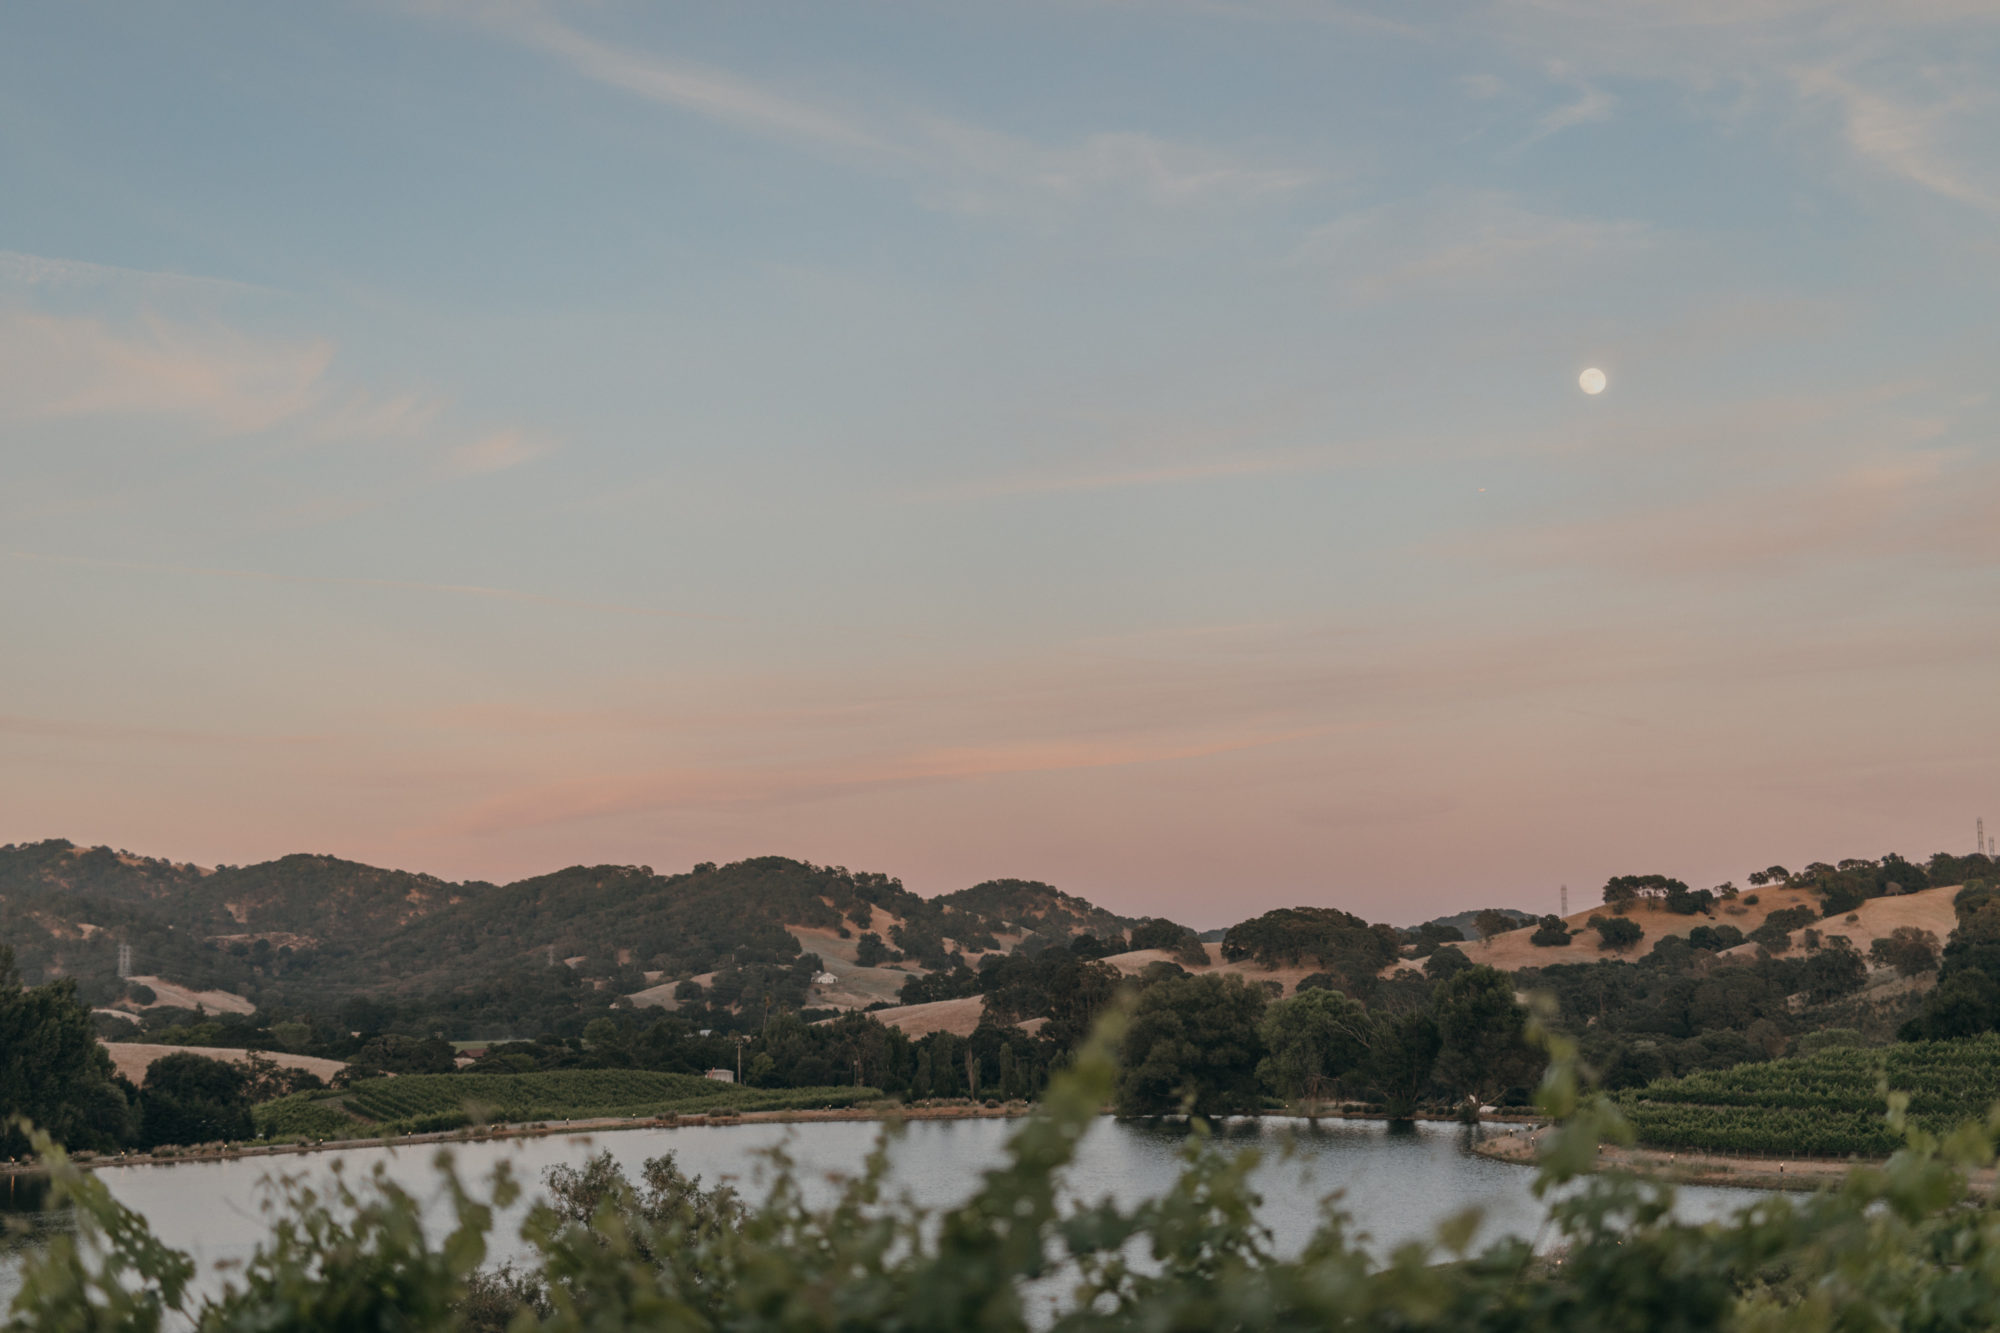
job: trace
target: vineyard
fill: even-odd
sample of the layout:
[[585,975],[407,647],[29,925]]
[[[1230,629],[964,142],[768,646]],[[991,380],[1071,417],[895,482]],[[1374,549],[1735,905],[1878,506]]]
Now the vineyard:
[[340,1106],[337,1100],[328,1101],[322,1093],[300,1092],[252,1108],[255,1125],[260,1137],[288,1140],[302,1140],[350,1137],[357,1128],[357,1121]]
[[1926,1130],[1944,1131],[1968,1119],[1983,1119],[2000,1094],[2000,1035],[1990,1034],[1976,1039],[1909,1043],[1878,1049],[1846,1049],[1698,1074],[1622,1094],[1621,1106],[1645,1146],[1705,1151],[1792,1156],[1886,1155],[1900,1145],[1885,1119],[1887,1090],[1907,1093],[1911,1119]]
[[726,1109],[745,1111],[846,1107],[882,1095],[870,1088],[754,1089],[684,1074],[602,1069],[509,1074],[410,1075],[356,1081],[339,1100],[301,1095],[280,1099],[255,1109],[259,1131],[273,1137],[332,1137],[338,1134],[416,1132],[454,1128],[468,1124],[702,1113]]

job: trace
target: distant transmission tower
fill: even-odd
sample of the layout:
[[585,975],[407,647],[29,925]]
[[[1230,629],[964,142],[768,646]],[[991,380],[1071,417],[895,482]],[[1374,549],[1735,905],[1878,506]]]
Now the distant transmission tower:
[[1976,818],[1976,841],[1978,853],[1985,854],[1989,853],[1989,846],[1983,828],[1983,817]]
[[117,974],[120,980],[129,979],[133,974],[133,961],[132,946],[128,943],[122,943],[118,945],[117,958]]
[[1565,917],[1568,915],[1568,898],[1567,885],[1563,884],[1560,891],[1561,911],[1561,915]]

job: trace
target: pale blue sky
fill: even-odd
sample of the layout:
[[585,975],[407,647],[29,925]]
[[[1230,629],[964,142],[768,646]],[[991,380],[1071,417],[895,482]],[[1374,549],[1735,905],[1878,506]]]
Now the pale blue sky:
[[[1778,860],[1968,846],[1974,815],[2000,816],[2000,413],[2000,5],[1759,2],[1339,7],[1304,3],[459,4],[25,6],[0,18],[0,613],[0,840],[60,835],[213,863],[311,848],[454,875],[514,876],[581,859],[677,865],[772,851],[897,873],[923,892],[1014,874],[1211,925],[1278,902],[1331,901],[1395,920],[1656,869],[1703,880]],[[1575,386],[1588,365],[1611,376],[1598,399]]]

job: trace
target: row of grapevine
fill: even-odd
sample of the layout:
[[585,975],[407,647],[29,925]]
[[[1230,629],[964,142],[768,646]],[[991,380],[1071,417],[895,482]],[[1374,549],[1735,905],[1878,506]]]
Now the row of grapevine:
[[768,1110],[847,1106],[880,1096],[873,1088],[753,1089],[687,1075],[627,1070],[574,1070],[520,1074],[403,1076],[359,1081],[347,1089],[347,1107],[372,1122],[376,1133],[389,1129],[439,1129],[477,1121],[490,1123],[699,1113],[721,1109]]
[[337,1101],[315,1100],[323,1095],[308,1092],[290,1095],[255,1107],[253,1111],[254,1122],[259,1136],[282,1140],[301,1140],[351,1137],[359,1127],[355,1119],[344,1110]]
[[1620,1098],[1641,1142],[1653,1147],[1775,1155],[1882,1155],[1899,1143],[1884,1121],[1887,1091],[1906,1093],[1911,1117],[1928,1130],[1943,1131],[1969,1119],[1983,1119],[2000,1096],[2000,1034],[1967,1040],[1908,1043],[1881,1049],[1844,1049],[1664,1080]]
[[458,1110],[470,1103],[485,1108],[495,1116],[515,1116],[531,1108],[550,1115],[606,1114],[603,1107],[640,1105],[708,1096],[727,1086],[695,1076],[647,1071],[598,1069],[511,1074],[416,1075],[358,1081],[348,1091],[348,1102],[360,1113],[382,1121]]
[[1895,1150],[1899,1141],[1889,1130],[1882,1113],[1824,1112],[1787,1108],[1710,1107],[1640,1103],[1625,1109],[1641,1143],[1649,1146],[1708,1152],[1786,1157],[1863,1155],[1880,1156]]

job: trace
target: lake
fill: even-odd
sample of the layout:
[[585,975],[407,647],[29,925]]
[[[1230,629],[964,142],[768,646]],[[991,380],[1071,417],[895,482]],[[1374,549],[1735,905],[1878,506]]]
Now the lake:
[[[1371,1252],[1381,1256],[1403,1241],[1428,1237],[1440,1221],[1473,1206],[1484,1211],[1479,1243],[1507,1235],[1535,1238],[1546,1209],[1531,1193],[1532,1172],[1475,1155],[1459,1126],[1429,1123],[1392,1127],[1381,1121],[1319,1121],[1267,1118],[1230,1123],[1221,1133],[1230,1145],[1268,1148],[1255,1180],[1265,1200],[1260,1214],[1282,1252],[1295,1252],[1313,1231],[1320,1198],[1337,1190]],[[587,1136],[514,1139],[453,1145],[462,1178],[478,1182],[504,1159],[524,1183],[537,1184],[545,1168],[608,1149],[635,1178],[643,1160],[672,1150],[684,1170],[711,1184],[726,1180],[755,1197],[763,1166],[761,1151],[783,1143],[798,1163],[809,1201],[823,1202],[834,1193],[828,1174],[855,1172],[882,1127],[872,1122],[810,1122],[624,1130]],[[97,1174],[119,1200],[146,1218],[163,1241],[194,1254],[208,1275],[218,1261],[246,1258],[267,1229],[259,1210],[263,1182],[279,1172],[323,1180],[337,1157],[351,1180],[385,1162],[395,1180],[422,1198],[435,1196],[435,1145],[401,1149],[372,1148],[309,1156],[101,1169]],[[913,1121],[893,1154],[893,1185],[929,1207],[949,1206],[970,1195],[981,1169],[1000,1163],[1006,1139],[1020,1121],[977,1119]],[[1174,1127],[1100,1118],[1081,1142],[1067,1179],[1071,1196],[1092,1201],[1107,1195],[1129,1205],[1163,1191],[1176,1177],[1184,1134]],[[1684,1187],[1678,1211],[1692,1221],[1721,1216],[1761,1197],[1755,1191]],[[499,1216],[490,1249],[495,1261],[524,1250],[515,1238],[526,1200]],[[0,1309],[19,1284],[10,1271],[0,1271]],[[440,1199],[430,1215],[441,1225],[449,1215]],[[30,1202],[17,1191],[15,1207]]]

